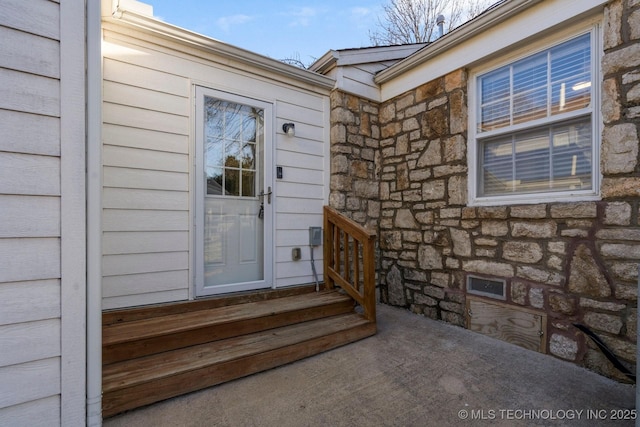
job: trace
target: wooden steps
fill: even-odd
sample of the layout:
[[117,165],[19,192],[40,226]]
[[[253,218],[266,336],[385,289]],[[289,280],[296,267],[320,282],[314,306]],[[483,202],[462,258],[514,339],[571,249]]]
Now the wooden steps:
[[119,317],[116,323],[104,324],[103,333],[103,416],[107,417],[128,410],[286,364],[376,334],[376,325],[355,312],[352,298],[334,291],[324,291],[317,293],[308,293],[280,298],[204,309],[200,302],[195,311],[181,310],[177,313],[168,312],[163,306],[157,311],[163,315],[155,316],[150,312],[142,316],[136,313],[129,322],[125,317]]

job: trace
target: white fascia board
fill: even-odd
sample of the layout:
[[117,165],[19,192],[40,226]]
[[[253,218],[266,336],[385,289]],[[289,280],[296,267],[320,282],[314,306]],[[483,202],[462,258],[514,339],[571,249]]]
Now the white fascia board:
[[333,79],[317,73],[286,64],[282,62],[217,40],[182,28],[133,11],[120,9],[111,19],[115,22],[125,23],[145,32],[150,33],[158,37],[168,39],[172,41],[215,54],[240,63],[266,71],[271,72],[308,84],[327,90],[331,90],[335,83]]
[[422,84],[460,68],[466,67],[495,55],[505,49],[516,46],[531,37],[542,34],[549,29],[575,22],[596,11],[602,10],[607,0],[511,0],[453,31],[444,37],[426,47],[414,55],[379,73],[374,81],[381,86],[382,100],[390,99]]
[[329,73],[333,69],[337,66],[337,63],[340,55],[338,51],[334,50],[330,50],[321,57],[315,61],[309,68],[312,71],[325,75]]
[[357,65],[377,62],[381,62],[397,60],[402,60],[413,54],[428,44],[423,43],[417,44],[377,47],[343,50],[339,51],[338,66],[351,65]]
[[398,45],[390,46],[377,46],[371,47],[336,50],[330,50],[312,64],[310,70],[325,74],[334,67],[353,65],[358,65],[370,63],[401,60],[413,54],[417,51],[425,47],[428,43],[421,43],[419,44]]

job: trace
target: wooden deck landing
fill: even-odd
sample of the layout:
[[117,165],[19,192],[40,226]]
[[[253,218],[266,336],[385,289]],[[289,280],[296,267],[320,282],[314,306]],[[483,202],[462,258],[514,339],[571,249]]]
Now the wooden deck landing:
[[376,334],[376,324],[354,311],[354,301],[348,296],[333,289],[319,292],[304,292],[277,298],[268,295],[264,297],[217,299],[114,312],[108,312],[103,315],[103,416],[107,417],[128,410],[286,364]]

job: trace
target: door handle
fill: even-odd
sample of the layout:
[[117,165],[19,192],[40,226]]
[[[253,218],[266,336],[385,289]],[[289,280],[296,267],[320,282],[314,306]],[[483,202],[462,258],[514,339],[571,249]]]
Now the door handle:
[[261,201],[263,201],[265,196],[267,196],[267,203],[270,204],[271,204],[271,199],[272,191],[271,187],[268,187],[268,192],[266,193],[263,191],[260,192],[259,197]]

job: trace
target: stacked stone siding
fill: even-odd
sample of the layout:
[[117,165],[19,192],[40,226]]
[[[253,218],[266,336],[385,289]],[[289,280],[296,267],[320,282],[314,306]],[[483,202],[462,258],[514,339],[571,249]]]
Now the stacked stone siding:
[[424,84],[379,105],[336,91],[332,96],[332,183],[331,204],[368,227],[377,227],[379,246],[379,280],[382,301],[461,326],[465,325],[466,282],[468,275],[506,280],[506,304],[545,312],[548,318],[546,336],[548,352],[613,377],[623,378],[584,334],[572,325],[579,322],[597,333],[619,358],[630,365],[635,365],[638,265],[640,261],[640,174],[638,133],[640,114],[640,2],[635,0],[613,1],[606,7],[601,109],[604,123],[601,141],[601,201],[594,202],[550,203],[485,207],[467,206],[467,74],[464,68]]
[[378,123],[378,104],[336,90],[332,92],[330,100],[331,104],[331,175],[329,204],[363,226],[375,231],[380,214],[379,185],[378,181],[380,156],[379,148],[380,134]]

